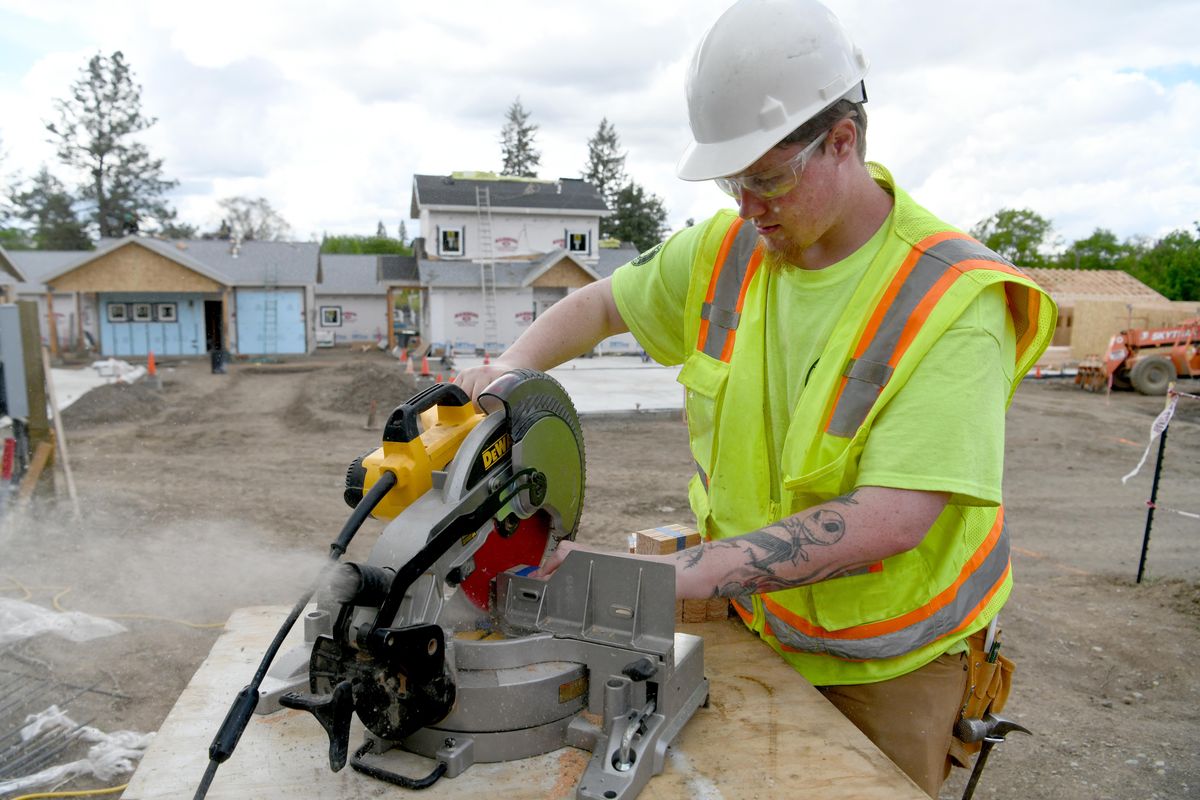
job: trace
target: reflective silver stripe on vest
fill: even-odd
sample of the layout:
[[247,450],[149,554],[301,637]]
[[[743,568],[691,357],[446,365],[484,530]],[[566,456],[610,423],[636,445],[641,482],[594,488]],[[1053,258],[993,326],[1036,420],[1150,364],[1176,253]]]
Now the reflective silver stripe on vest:
[[857,660],[893,658],[904,655],[932,643],[955,630],[987,597],[1001,581],[1009,564],[1010,544],[1005,523],[992,550],[987,557],[959,588],[953,600],[930,616],[898,631],[873,637],[852,640],[814,637],[799,631],[774,614],[764,604],[764,612],[773,634],[784,645],[797,651],[829,654],[840,658]]
[[709,322],[707,333],[701,349],[705,354],[720,360],[725,344],[727,332],[737,329],[740,319],[737,304],[743,282],[758,239],[757,232],[753,224],[742,224],[732,244],[719,274],[711,303],[704,303],[701,310],[701,317]]
[[848,361],[844,374],[847,380],[826,432],[841,437],[852,437],[866,418],[891,375],[892,369],[888,366],[897,348],[906,325],[917,307],[941,277],[957,263],[967,260],[984,260],[1011,266],[1007,261],[972,239],[949,239],[935,245],[921,255],[888,309],[877,331],[860,358]]

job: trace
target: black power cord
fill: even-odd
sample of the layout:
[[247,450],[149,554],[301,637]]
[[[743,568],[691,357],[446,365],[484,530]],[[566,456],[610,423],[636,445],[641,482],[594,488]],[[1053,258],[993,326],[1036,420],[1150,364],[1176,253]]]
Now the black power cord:
[[311,587],[294,606],[265,653],[252,680],[239,692],[209,748],[209,763],[194,796],[194,800],[204,800],[219,765],[231,756],[257,705],[259,687],[284,640],[318,588],[323,585],[330,571],[344,553],[350,542],[373,510],[398,480],[394,473],[385,471],[355,508],[336,539],[330,546],[329,560]]

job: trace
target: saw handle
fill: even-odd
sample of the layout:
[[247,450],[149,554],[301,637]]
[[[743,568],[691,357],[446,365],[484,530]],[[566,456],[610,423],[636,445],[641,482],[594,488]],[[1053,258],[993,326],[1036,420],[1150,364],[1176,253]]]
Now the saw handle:
[[419,422],[420,414],[436,406],[462,407],[471,403],[470,398],[459,385],[448,383],[437,383],[423,390],[393,411],[385,426],[382,437],[383,442],[407,443],[416,440],[421,434]]

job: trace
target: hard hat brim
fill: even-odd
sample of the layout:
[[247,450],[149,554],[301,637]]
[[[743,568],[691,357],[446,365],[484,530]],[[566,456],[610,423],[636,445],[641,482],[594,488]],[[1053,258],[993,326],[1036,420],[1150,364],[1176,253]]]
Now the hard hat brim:
[[786,130],[762,132],[758,131],[734,141],[708,143],[691,142],[685,150],[677,165],[677,176],[684,181],[703,181],[735,174],[744,170],[760,158],[792,130],[789,126]]

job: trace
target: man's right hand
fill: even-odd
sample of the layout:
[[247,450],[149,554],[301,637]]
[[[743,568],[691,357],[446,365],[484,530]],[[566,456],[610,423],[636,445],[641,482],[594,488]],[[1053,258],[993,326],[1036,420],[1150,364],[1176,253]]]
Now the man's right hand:
[[453,383],[458,384],[470,397],[473,402],[478,406],[477,399],[484,389],[503,374],[518,368],[517,366],[500,361],[496,361],[490,364],[474,367],[464,370],[453,379]]

